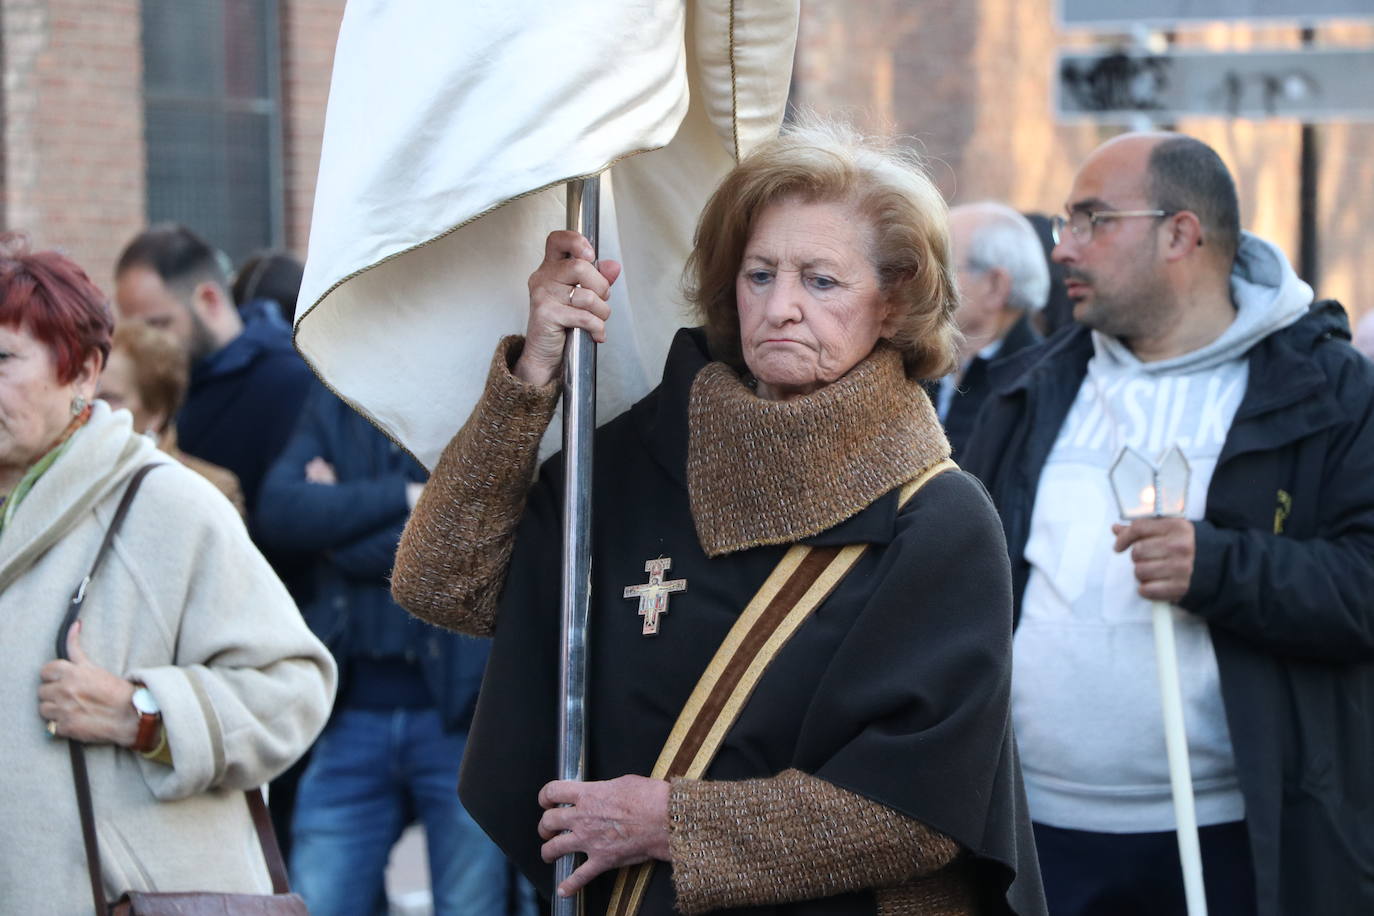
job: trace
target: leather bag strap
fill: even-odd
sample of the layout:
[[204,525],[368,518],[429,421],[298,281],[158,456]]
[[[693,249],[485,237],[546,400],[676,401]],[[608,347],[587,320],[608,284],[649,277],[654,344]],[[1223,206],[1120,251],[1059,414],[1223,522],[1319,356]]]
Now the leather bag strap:
[[290,893],[288,873],[262,793],[261,789],[248,789],[244,793],[253,823],[260,842],[271,881],[274,894],[283,895]]
[[73,592],[62,624],[56,636],[55,651],[58,658],[68,661],[67,644],[67,634],[79,616],[90,583],[106,557],[116,534],[122,525],[143,478],[158,465],[151,463],[141,467],[132,475],[98,550],[90,570]]
[[[702,778],[769,664],[805,620],[834,590],[866,550],[866,543],[841,547],[811,547],[794,544],[765,581],[726,636],[683,707],[653,769],[652,779]],[[635,916],[641,907],[655,864],[653,860],[618,870],[606,916]],[[931,478],[958,465],[946,458],[903,486],[899,496],[899,507],[904,506]]]

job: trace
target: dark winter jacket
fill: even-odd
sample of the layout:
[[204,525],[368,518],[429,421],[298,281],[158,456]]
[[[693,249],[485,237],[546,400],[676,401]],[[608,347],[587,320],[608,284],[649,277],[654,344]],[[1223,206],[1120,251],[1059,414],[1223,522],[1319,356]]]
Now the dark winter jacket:
[[[1196,557],[1190,587],[1179,605],[1209,621],[1250,836],[1261,915],[1374,913],[1374,367],[1348,345],[1349,327],[1343,310],[1335,302],[1319,302],[1298,322],[1269,336],[1249,351],[1249,383],[1210,483],[1204,520],[1196,522]],[[1039,477],[1086,372],[1094,348],[1088,328],[1070,325],[1053,338],[992,368],[993,392],[961,463],[986,483],[1002,516],[1012,563],[1017,613],[1030,570],[1024,556]]]
[[991,391],[990,367],[999,361],[1010,357],[1042,339],[1030,324],[1028,315],[1023,315],[1008,331],[992,360],[977,356],[970,362],[959,383],[943,421],[943,425],[951,446],[953,458],[959,460],[974,430],[978,413]]
[[177,416],[178,446],[185,453],[231,470],[238,477],[248,512],[248,531],[299,605],[309,601],[309,558],[290,549],[277,549],[264,541],[255,508],[263,478],[287,442],[308,392],[317,385],[308,367],[291,346],[288,330],[266,320],[250,320],[240,335],[218,351],[193,365],[186,399]]
[[182,451],[231,470],[238,476],[250,513],[257,502],[258,489],[268,468],[286,444],[306,396],[314,384],[313,376],[301,357],[291,347],[288,331],[275,324],[258,318],[245,325],[244,332],[220,350],[196,363],[192,370],[186,399],[177,416],[178,444]]
[[[314,598],[301,609],[310,627],[335,655],[340,667],[340,705],[386,705],[386,695],[395,697],[394,705],[411,705],[417,687],[440,709],[448,730],[467,729],[486,660],[489,642],[450,633],[417,620],[392,601],[389,582],[396,546],[409,511],[406,496],[406,483],[426,480],[424,469],[336,396],[318,385],[307,399],[293,436],[264,479],[258,511],[265,540],[272,545],[316,554]],[[306,482],[304,468],[316,456],[331,464],[338,482],[331,485]],[[420,679],[407,691],[405,668],[418,668]],[[357,682],[360,675],[369,678],[366,690]]]

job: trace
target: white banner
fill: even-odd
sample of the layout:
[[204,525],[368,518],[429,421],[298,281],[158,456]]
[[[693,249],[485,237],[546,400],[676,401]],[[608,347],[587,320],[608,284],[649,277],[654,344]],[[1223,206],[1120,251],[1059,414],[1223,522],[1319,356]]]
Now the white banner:
[[349,0],[338,40],[306,268],[296,319],[296,345],[324,382],[430,468],[476,402],[498,337],[523,332],[527,308],[526,279],[542,258],[545,235],[565,224],[563,183],[615,166],[602,181],[601,256],[624,262],[624,274],[613,290],[613,319],[599,357],[598,417],[608,421],[655,384],[673,331],[685,321],[678,284],[699,209],[738,155],[777,133],[790,84],[799,0],[578,0],[553,5],[539,0],[398,1]]

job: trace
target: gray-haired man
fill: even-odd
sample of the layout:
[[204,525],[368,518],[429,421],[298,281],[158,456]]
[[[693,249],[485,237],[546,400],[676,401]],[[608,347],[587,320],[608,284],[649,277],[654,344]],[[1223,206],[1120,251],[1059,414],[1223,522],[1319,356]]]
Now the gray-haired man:
[[1040,340],[1027,317],[1044,306],[1050,288],[1049,271],[1039,239],[1027,219],[1011,208],[992,201],[955,206],[950,213],[951,240],[958,270],[960,305],[955,319],[966,338],[960,352],[960,370],[942,379],[933,396],[956,459],[971,435],[978,412],[989,392],[988,367],[992,361],[1009,355]]

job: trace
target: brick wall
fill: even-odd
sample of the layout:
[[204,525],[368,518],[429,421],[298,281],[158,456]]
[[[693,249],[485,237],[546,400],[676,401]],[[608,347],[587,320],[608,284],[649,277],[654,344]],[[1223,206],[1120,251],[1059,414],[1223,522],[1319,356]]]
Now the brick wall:
[[61,248],[79,262],[103,288],[109,288],[112,266],[122,244],[142,226],[145,202],[138,0],[0,0],[0,40],[3,44],[3,216],[5,228],[28,232],[36,246]]
[[[146,224],[146,208],[140,22],[140,0],[0,0],[0,48],[4,48],[0,107],[3,129],[0,169],[0,218],[5,228],[27,231],[37,246],[62,248],[83,265],[102,286],[108,288],[114,261],[125,242]],[[280,0],[286,244],[299,255],[305,253],[333,54],[345,0]]]
[[324,125],[324,118],[335,46],[345,0],[281,0],[283,127],[284,144],[285,226],[287,247],[303,258],[308,245],[310,219]]

